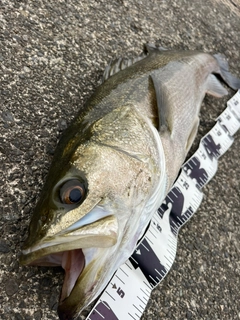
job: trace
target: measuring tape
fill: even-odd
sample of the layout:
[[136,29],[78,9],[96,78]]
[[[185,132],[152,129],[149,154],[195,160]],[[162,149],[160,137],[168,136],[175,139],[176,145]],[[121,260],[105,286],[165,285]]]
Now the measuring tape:
[[180,229],[192,216],[197,210],[201,203],[203,196],[202,187],[208,183],[216,173],[218,164],[218,158],[224,154],[232,144],[234,140],[233,136],[240,127],[240,89],[227,103],[227,107],[222,114],[218,117],[215,125],[201,140],[198,149],[188,161],[182,165],[180,174],[173,186],[160,207],[154,215],[147,231],[132,255],[117,271],[101,295],[98,301],[86,319],[87,320],[135,320],[140,319],[148,302],[152,290],[159,284],[169,271],[174,261],[176,254],[178,233]]

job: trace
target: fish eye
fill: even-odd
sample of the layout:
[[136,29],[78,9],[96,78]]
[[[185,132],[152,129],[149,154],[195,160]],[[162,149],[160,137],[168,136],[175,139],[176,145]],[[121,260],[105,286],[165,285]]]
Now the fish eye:
[[65,204],[70,204],[70,205],[74,204],[78,204],[82,202],[84,199],[86,192],[85,187],[83,183],[76,179],[72,179],[74,180],[70,180],[64,183],[60,189],[60,201]]

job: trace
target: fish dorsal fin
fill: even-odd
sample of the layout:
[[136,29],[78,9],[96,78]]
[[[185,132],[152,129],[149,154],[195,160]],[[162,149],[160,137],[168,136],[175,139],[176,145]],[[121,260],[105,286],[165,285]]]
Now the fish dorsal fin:
[[139,61],[145,58],[147,54],[144,51],[142,54],[134,58],[122,58],[122,57],[112,61],[110,63],[105,69],[102,79],[102,82],[106,81],[109,78],[120,71],[123,70]]
[[112,76],[120,71],[125,69],[130,66],[143,59],[148,55],[154,52],[168,51],[167,50],[169,49],[163,48],[165,47],[155,45],[151,43],[148,43],[144,45],[144,49],[142,53],[138,56],[134,58],[119,58],[110,62],[108,66],[105,69],[102,79],[102,83]]
[[154,73],[154,72],[150,74],[149,79],[149,89],[152,94],[154,94],[155,98],[156,107],[158,115],[158,128],[159,132],[162,132],[167,131],[171,132],[171,128],[170,127],[168,109],[169,111],[169,105],[168,96],[166,90],[163,85],[163,84],[157,77]]
[[158,47],[157,45],[150,43],[148,43],[144,45],[144,50],[148,53],[150,54],[157,51],[157,52],[161,51],[159,52],[164,51],[168,51],[168,49],[159,45]]

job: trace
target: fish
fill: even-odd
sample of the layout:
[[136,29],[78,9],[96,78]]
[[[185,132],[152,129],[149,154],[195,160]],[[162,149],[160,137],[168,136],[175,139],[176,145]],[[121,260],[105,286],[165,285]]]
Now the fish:
[[55,151],[46,181],[30,221],[28,236],[23,246],[20,261],[23,265],[60,266],[65,270],[65,276],[59,300],[58,315],[61,320],[74,319],[100,294],[116,270],[129,258],[146,229],[153,215],[161,204],[174,182],[198,131],[200,107],[206,94],[221,97],[227,94],[226,85],[235,90],[240,88],[240,80],[230,73],[226,58],[220,54],[214,55],[202,52],[170,50],[148,43],[141,55],[131,59],[121,58],[110,63],[105,70],[102,83],[88,100],[61,137]]

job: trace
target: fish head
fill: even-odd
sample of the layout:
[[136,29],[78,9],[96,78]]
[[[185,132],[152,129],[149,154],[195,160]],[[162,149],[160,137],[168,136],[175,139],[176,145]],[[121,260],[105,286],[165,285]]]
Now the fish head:
[[[129,134],[124,138],[124,128],[119,129],[123,137],[116,138],[117,125],[115,128],[115,134],[107,133],[100,130],[99,123],[91,128],[91,137],[77,145],[73,152],[62,162],[68,153],[66,145],[75,143],[65,142],[61,152],[57,151],[39,201],[33,214],[30,225],[28,238],[25,243],[22,253],[21,262],[24,264],[50,266],[62,266],[65,270],[65,278],[59,302],[59,313],[60,319],[72,319],[100,294],[115,271],[132,253],[138,240],[147,224],[153,211],[152,202],[156,210],[159,204],[152,197],[158,184],[158,196],[161,188],[160,178],[161,174],[156,159],[152,159],[149,137],[146,138],[146,151],[136,151],[137,141],[134,148],[129,142]],[[140,139],[138,133],[135,131],[136,138]],[[146,208],[150,201],[151,208]],[[124,124],[128,126],[127,119]],[[115,139],[119,139],[118,144]]]

